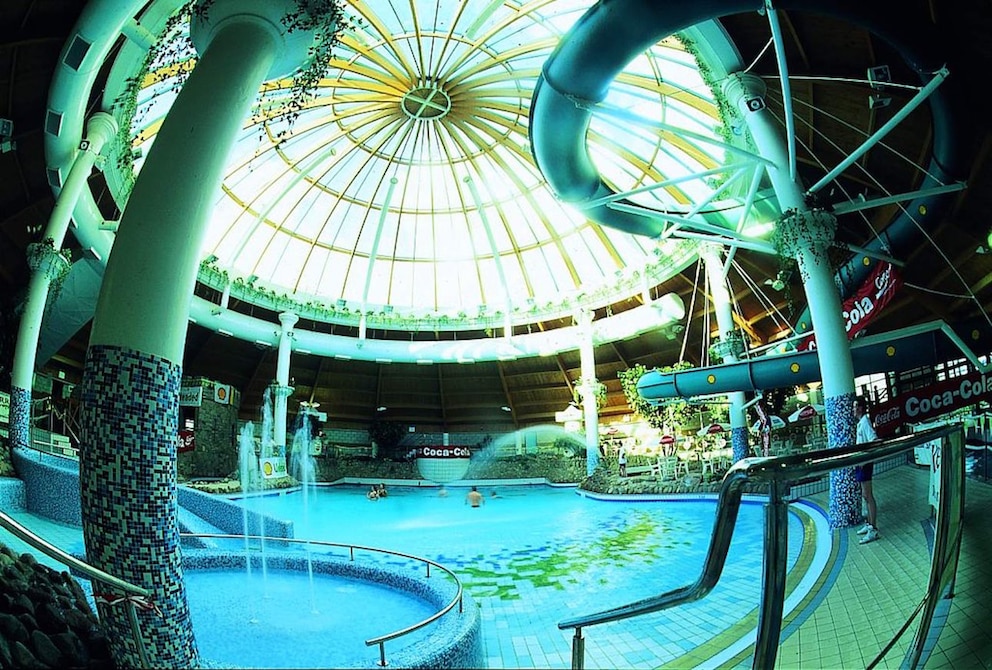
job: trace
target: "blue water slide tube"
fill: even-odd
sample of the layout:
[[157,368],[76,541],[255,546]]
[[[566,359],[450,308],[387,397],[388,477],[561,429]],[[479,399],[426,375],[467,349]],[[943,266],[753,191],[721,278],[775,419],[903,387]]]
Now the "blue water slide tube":
[[[533,95],[530,112],[530,143],[535,162],[559,198],[583,208],[587,216],[598,223],[636,234],[655,236],[661,232],[661,224],[649,218],[599,205],[591,207],[582,205],[617,193],[604,182],[591,160],[585,138],[594,105],[605,98],[608,87],[627,63],[652,44],[672,34],[709,19],[747,11],[764,10],[764,1],[710,0],[688,3],[649,0],[600,0],[577,22],[545,63]],[[642,392],[648,399],[786,386],[820,379],[816,353],[797,353],[787,356],[667,374],[651,373],[642,378]],[[898,3],[855,0],[780,0],[775,8],[833,15],[865,28],[891,45],[924,81],[947,64],[940,39],[925,23],[895,19],[902,11]],[[966,172],[972,150],[960,111],[962,83],[949,77],[928,98],[934,132],[930,165],[921,188],[960,180]],[[927,228],[936,224],[947,196],[918,197],[867,247],[900,257],[922,241]],[[933,348],[926,335],[901,338],[896,353],[888,357],[884,344],[852,346],[856,374],[895,369],[896,365],[921,365]],[[836,273],[844,297],[862,282],[869,269],[857,255]],[[809,315],[801,315],[796,324],[799,333],[809,329]],[[906,351],[919,346],[919,352]]]
[[[815,351],[799,351],[753,358],[734,363],[669,373],[648,372],[638,381],[638,391],[643,398],[650,401],[737,391],[754,391],[803,384],[821,379],[818,355]],[[964,357],[974,360],[977,355],[992,349],[992,328],[986,320],[982,319],[954,328],[939,321],[855,339],[851,344],[852,364],[857,375],[906,370],[925,365],[932,365]]]

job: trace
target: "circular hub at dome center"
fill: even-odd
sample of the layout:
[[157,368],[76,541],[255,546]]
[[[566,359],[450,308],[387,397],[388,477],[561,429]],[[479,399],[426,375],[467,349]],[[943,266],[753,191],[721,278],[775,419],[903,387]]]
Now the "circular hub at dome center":
[[401,103],[402,110],[408,117],[418,120],[437,120],[445,116],[451,110],[451,99],[443,90],[433,87],[428,86],[415,88],[403,96]]

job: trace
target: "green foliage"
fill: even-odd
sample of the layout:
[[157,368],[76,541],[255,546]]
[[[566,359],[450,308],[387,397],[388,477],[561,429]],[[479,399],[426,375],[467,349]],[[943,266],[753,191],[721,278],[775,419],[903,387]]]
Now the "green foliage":
[[[596,399],[597,408],[601,409],[606,405],[607,397],[607,389],[605,385],[600,382],[594,380],[593,384],[593,393]],[[573,402],[577,405],[581,407],[583,400],[583,393],[586,383],[581,376],[575,382],[573,388]]]
[[577,458],[585,458],[587,449],[585,443],[580,439],[576,437],[558,437],[553,444],[553,448],[560,454],[567,454]]
[[[565,455],[547,454],[528,454],[509,457],[472,460],[465,479],[506,479],[543,478],[553,483],[564,483],[573,484],[582,480],[586,475],[585,459]],[[317,457],[318,481],[331,482],[347,477],[357,477],[375,479],[402,479],[417,480],[422,479],[414,461],[393,461],[354,457]]]
[[[618,372],[618,377],[629,406],[635,414],[649,423],[652,427],[666,431],[678,431],[691,423],[696,410],[682,399],[673,399],[662,405],[656,406],[651,404],[640,395],[637,389],[637,385],[642,376],[648,372],[647,368],[641,364],[637,364],[631,368]],[[688,362],[682,361],[669,366],[657,367],[658,372],[667,373],[688,369],[694,367]]]

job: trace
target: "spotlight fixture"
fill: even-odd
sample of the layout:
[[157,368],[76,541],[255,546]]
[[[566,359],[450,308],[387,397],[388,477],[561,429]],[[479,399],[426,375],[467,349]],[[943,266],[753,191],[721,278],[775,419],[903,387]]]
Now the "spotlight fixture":
[[867,69],[867,77],[870,84],[873,89],[878,89],[884,84],[892,83],[891,72],[887,64],[873,67]]
[[0,118],[0,153],[6,153],[15,149],[16,149],[16,142],[13,138],[13,121],[5,118]]
[[873,93],[869,95],[869,109],[876,109],[888,106],[891,102],[891,97]]

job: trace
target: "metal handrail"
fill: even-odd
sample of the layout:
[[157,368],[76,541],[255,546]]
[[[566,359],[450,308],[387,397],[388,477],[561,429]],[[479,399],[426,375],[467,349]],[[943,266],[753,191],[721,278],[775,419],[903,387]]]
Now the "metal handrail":
[[426,619],[396,631],[365,640],[366,646],[378,645],[380,653],[379,665],[384,667],[387,665],[384,646],[385,642],[401,637],[420,629],[436,621],[453,609],[457,604],[459,613],[463,613],[463,588],[460,580],[455,573],[445,566],[430,559],[401,552],[368,546],[308,539],[290,538],[275,538],[256,535],[181,533],[181,537],[192,537],[201,538],[273,541],[341,548],[349,549],[349,559],[353,561],[355,550],[387,554],[421,562],[426,564],[426,577],[430,578],[431,567],[435,567],[447,574],[456,584],[456,592],[451,601],[440,610]]
[[701,599],[713,589],[722,573],[740,506],[745,484],[759,482],[768,483],[770,503],[766,520],[777,532],[770,532],[766,525],[762,604],[758,625],[759,630],[753,667],[773,667],[781,623],[782,596],[784,592],[787,519],[788,504],[782,504],[791,482],[843,468],[854,467],[886,458],[954,433],[962,434],[961,424],[952,424],[892,439],[785,456],[746,458],[734,464],[725,475],[719,491],[713,532],[701,574],[695,583],[618,607],[560,621],[558,629],[574,629],[572,669],[580,670],[584,667],[584,643],[582,628],[655,612]]
[[79,573],[92,582],[96,582],[123,593],[124,597],[111,600],[94,592],[94,600],[103,600],[108,606],[123,603],[128,607],[127,613],[133,639],[143,668],[150,667],[135,608],[140,607],[148,609],[154,609],[150,602],[152,594],[150,590],[137,586],[105,572],[67,553],[34,533],[4,512],[0,511],[0,526],[33,548],[43,553],[71,570]]

